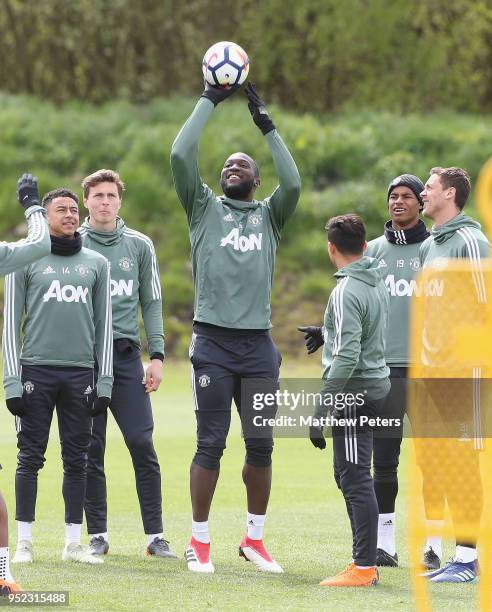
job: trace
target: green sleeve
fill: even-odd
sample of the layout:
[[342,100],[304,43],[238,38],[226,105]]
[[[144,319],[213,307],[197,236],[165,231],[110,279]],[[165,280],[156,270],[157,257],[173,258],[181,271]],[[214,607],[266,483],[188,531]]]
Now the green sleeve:
[[146,336],[148,343],[149,354],[158,353],[164,354],[164,340],[162,306],[162,297],[159,270],[154,247],[150,240],[141,243],[141,260],[139,264],[139,297]]
[[51,247],[50,237],[47,223],[45,210],[39,206],[32,206],[25,212],[28,228],[28,234],[26,238],[12,243],[0,242],[0,274],[5,275],[25,266],[49,254]]
[[269,205],[271,213],[278,235],[286,222],[293,213],[299,200],[301,181],[297,167],[290,153],[282,139],[276,130],[274,130],[265,135],[272,155],[279,179],[279,184],[269,199]]
[[423,241],[419,249],[419,255],[420,267],[423,268],[428,254],[432,238],[427,238],[427,239]]
[[97,392],[98,396],[111,397],[113,381],[113,343],[112,312],[110,286],[110,280],[109,263],[106,259],[98,268],[98,276],[93,289],[93,304],[95,328],[95,349],[98,365],[98,371]]
[[[343,286],[338,285],[332,301],[333,307],[330,313],[334,329],[334,336],[331,365],[324,379],[323,393],[334,395],[343,391],[347,382],[351,377],[358,364],[361,351],[362,327],[363,312],[359,301],[355,295],[346,291]],[[327,406],[317,406],[315,416],[318,418],[327,415]]]
[[201,133],[214,108],[213,103],[207,99],[201,98],[198,102],[193,112],[178,134],[172,146],[171,155],[171,168],[176,191],[187,215],[189,225],[197,223],[200,219],[206,207],[208,200],[213,193],[207,185],[203,183],[198,166],[198,146]]
[[4,386],[6,399],[17,397],[21,397],[23,393],[23,387],[21,379],[20,357],[21,351],[21,341],[20,337],[21,329],[21,323],[25,307],[27,276],[27,268],[6,276],[5,281],[4,308],[3,350],[4,372]]

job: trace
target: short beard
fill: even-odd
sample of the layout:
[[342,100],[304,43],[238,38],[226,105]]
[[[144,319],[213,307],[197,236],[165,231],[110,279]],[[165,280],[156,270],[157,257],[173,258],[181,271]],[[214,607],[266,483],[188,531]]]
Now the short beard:
[[220,183],[222,189],[226,197],[237,200],[246,200],[250,195],[253,189],[254,185],[254,179],[246,179],[236,184],[227,187],[226,179],[222,179]]

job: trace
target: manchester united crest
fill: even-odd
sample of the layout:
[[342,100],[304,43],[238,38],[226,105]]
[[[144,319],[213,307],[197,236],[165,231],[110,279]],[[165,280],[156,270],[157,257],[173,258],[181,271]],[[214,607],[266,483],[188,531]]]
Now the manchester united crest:
[[124,271],[129,271],[133,268],[134,264],[133,260],[128,257],[124,257],[119,260],[118,264],[120,268]]

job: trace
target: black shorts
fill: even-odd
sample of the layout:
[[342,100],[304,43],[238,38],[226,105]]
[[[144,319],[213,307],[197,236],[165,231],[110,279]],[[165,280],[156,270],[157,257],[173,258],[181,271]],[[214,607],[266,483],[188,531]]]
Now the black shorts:
[[[246,378],[270,379],[278,389],[279,371],[281,356],[272,339],[268,330],[235,330],[195,323],[189,354],[192,366],[192,386],[197,422],[197,436],[198,446],[208,446],[225,449],[231,418],[231,407],[233,399],[241,416],[241,381]],[[272,437],[264,436],[258,443],[272,446],[273,442]]]

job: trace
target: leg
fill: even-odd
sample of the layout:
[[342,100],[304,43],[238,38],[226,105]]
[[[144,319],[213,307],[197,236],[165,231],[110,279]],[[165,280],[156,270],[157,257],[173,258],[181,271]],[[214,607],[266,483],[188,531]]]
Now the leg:
[[7,595],[21,589],[15,583],[10,570],[10,560],[8,544],[8,516],[6,504],[2,494],[0,492],[0,595]]
[[[266,514],[270,494],[272,477],[272,469],[271,465],[261,467],[250,464],[246,462],[243,467],[242,476],[247,492],[247,498],[248,512],[253,514],[262,515]],[[248,451],[251,455],[251,450]]]
[[[267,508],[271,490],[272,474],[273,428],[265,425],[257,432],[251,432],[251,416],[254,412],[251,402],[255,394],[259,392],[268,394],[275,393],[279,387],[279,369],[281,357],[268,332],[264,332],[251,337],[238,340],[236,349],[239,357],[242,379],[236,383],[234,399],[241,418],[243,433],[245,439],[246,455],[242,474],[247,493],[247,533],[240,545],[240,555],[253,563],[259,571],[273,573],[282,573],[283,569],[269,554],[263,543],[263,535]],[[274,406],[263,411],[261,417],[268,418],[275,416],[278,407]]]
[[161,477],[158,459],[153,443],[153,430],[154,426],[150,398],[145,392],[142,382],[144,373],[139,351],[134,349],[130,352],[114,353],[114,373],[115,377],[111,405],[111,411],[122,433],[132,459],[135,475],[137,493],[139,501],[144,531],[148,535],[163,536],[161,484]]
[[94,386],[94,376],[92,370],[83,368],[68,368],[59,374],[61,389],[57,403],[57,413],[64,474],[63,479],[63,494],[65,505],[65,545],[62,555],[62,561],[73,561],[86,564],[99,564],[103,562],[101,558],[95,555],[90,547],[81,545],[81,533],[86,486],[87,466],[87,459],[91,436],[92,419],[90,412],[89,395],[85,392],[88,388]]
[[197,449],[190,470],[190,490],[194,522],[207,522],[220,470],[220,460],[226,445],[226,439],[229,431],[231,416],[231,406],[236,376],[229,370],[219,364],[228,360],[219,339],[194,334],[193,349],[191,353],[192,371],[192,387],[195,404],[195,414],[197,421]]
[[8,514],[6,504],[3,496],[0,492],[0,548],[8,547]]
[[189,570],[195,572],[210,573],[214,572],[214,567],[210,559],[210,541],[208,525],[208,517],[219,474],[221,457],[226,445],[226,441],[230,425],[232,396],[234,388],[235,375],[223,365],[228,362],[228,356],[222,345],[222,339],[194,333],[190,347],[191,379],[197,425],[197,449],[190,468],[190,491],[192,507],[192,536],[185,550],[185,556]]
[[381,415],[384,418],[399,419],[400,425],[377,431],[374,435],[373,444],[373,462],[374,488],[378,504],[379,515],[378,522],[377,563],[380,566],[387,566],[394,567],[398,565],[398,558],[396,552],[396,521],[395,504],[398,491],[398,468],[403,426],[402,427],[406,404],[407,387],[406,380],[406,368],[391,368],[390,372],[391,388],[386,398]]
[[92,420],[88,400],[88,395],[84,393],[88,386],[93,386],[94,382],[93,371],[86,369],[68,370],[61,373],[61,390],[57,403],[57,414],[64,472],[63,481],[63,495],[65,503],[65,523],[81,525],[83,520],[83,510],[86,488],[87,466],[87,458],[91,437]]
[[31,523],[35,520],[35,510],[37,494],[37,483],[38,471],[43,467],[45,460],[45,453],[48,441],[54,405],[56,400],[58,384],[49,367],[37,366],[24,366],[22,372],[23,384],[27,381],[31,382],[32,393],[24,395],[27,406],[27,412],[25,416],[17,420],[18,424],[17,436],[19,449],[15,483],[16,495],[16,521]]
[[[249,415],[254,414],[251,405],[243,405],[242,401],[250,403],[251,397],[250,383],[247,387],[247,393],[241,394],[241,387],[243,383],[247,383],[247,379],[261,379],[261,393],[274,393],[278,390],[279,370],[281,362],[281,355],[273,342],[269,333],[263,333],[251,338],[246,338],[238,343],[241,365],[241,380],[237,382],[234,394],[234,400],[242,420],[244,433],[251,430],[243,419],[250,419]],[[245,433],[246,456],[242,474],[247,493],[248,513],[265,516],[270,496],[272,477],[273,427],[261,427],[261,437],[255,438]],[[268,415],[264,411],[261,415],[275,417],[276,407],[272,407]]]
[[[350,508],[352,513],[353,539],[353,558],[356,565],[362,567],[371,567],[376,565],[378,507],[370,471],[370,466],[372,451],[372,430],[357,427],[349,426],[345,428],[333,428],[333,451],[336,458],[336,464],[338,469],[340,486],[347,504]],[[345,408],[345,418],[353,418],[356,411],[352,408]]]
[[96,534],[107,533],[107,497],[106,480],[104,468],[104,460],[106,441],[107,413],[105,413],[93,418],[92,431],[88,455],[87,472],[87,481],[85,503],[85,513],[87,525],[87,530],[90,535]]
[[[349,519],[351,529],[352,537],[352,550],[351,552],[353,560],[354,554],[353,544],[355,537],[355,527],[353,513],[352,508],[347,498],[343,497],[346,505],[346,508]],[[337,464],[336,458],[336,454],[333,452],[333,459],[334,475],[335,481],[339,490],[343,492],[341,488],[340,477],[341,468]]]
[[202,467],[193,461],[190,467],[190,492],[193,516],[193,521],[200,522],[208,521],[208,518],[213,497],[221,468],[214,469],[210,469]]
[[[379,431],[374,435],[373,446],[374,487],[378,503],[379,514],[395,514],[395,503],[398,491],[398,469],[400,450],[402,438],[402,427],[389,427],[387,431]],[[391,388],[385,400],[381,416],[390,419],[399,419],[402,424],[406,407],[407,386],[406,382],[407,368],[391,368],[390,372]]]

